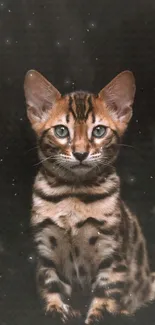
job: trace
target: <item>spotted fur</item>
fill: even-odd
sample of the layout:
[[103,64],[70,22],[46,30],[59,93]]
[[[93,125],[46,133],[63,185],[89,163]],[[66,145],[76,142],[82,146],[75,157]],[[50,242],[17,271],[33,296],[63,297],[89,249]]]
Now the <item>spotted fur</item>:
[[[84,323],[89,324],[104,317],[105,310],[112,314],[132,314],[143,305],[155,298],[155,276],[150,272],[145,242],[137,218],[128,209],[120,197],[120,181],[113,166],[118,154],[120,142],[131,117],[135,91],[135,82],[132,73],[127,71],[120,74],[97,95],[81,91],[62,96],[48,81],[35,71],[28,71],[25,80],[25,92],[28,116],[37,137],[41,167],[36,177],[33,189],[33,200],[31,222],[38,260],[37,271],[37,279],[38,289],[45,304],[45,312],[58,313],[63,321],[79,315],[68,303],[78,283],[82,296],[85,289],[89,290],[92,298]],[[55,129],[58,124],[69,130],[66,137],[61,138],[56,135]],[[95,137],[93,131],[98,125],[104,126],[105,134],[101,137]]]

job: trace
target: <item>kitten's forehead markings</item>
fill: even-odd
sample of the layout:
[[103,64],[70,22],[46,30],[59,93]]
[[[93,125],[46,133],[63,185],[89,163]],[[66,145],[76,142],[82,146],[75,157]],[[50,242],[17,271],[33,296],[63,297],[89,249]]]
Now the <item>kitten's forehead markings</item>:
[[80,122],[81,121],[86,121],[91,113],[92,115],[92,123],[95,123],[95,117],[93,109],[92,98],[92,96],[93,95],[82,92],[76,92],[78,93],[73,93],[69,95],[68,104],[68,114],[66,115],[66,119],[67,123],[69,122],[70,118],[70,112],[75,120]]
[[71,95],[73,94],[69,95],[69,99],[68,103],[69,113],[67,115],[68,122],[69,122],[69,118],[70,112],[75,120],[76,119],[76,115],[73,109],[73,95]]
[[76,108],[74,108],[76,112],[77,119],[78,121],[82,121],[86,119],[86,116],[85,115],[87,107],[86,106],[86,100],[88,95],[86,94],[80,93],[82,94],[78,93],[79,94],[75,93],[74,96],[74,107]]
[[91,112],[92,114],[92,123],[95,123],[95,119],[96,121],[95,116],[93,108],[92,97],[93,96],[89,95],[87,100],[88,104],[89,107],[86,115],[87,120],[90,114]]

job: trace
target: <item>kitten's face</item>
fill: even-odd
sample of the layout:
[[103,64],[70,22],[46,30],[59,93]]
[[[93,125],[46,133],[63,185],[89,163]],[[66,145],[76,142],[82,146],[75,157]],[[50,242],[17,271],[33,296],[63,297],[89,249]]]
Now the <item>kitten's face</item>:
[[[47,167],[57,171],[58,173],[63,169],[68,173],[75,174],[80,177],[89,173],[98,173],[115,160],[118,152],[120,139],[126,128],[131,115],[131,107],[135,91],[133,75],[129,72],[122,74],[117,77],[106,87],[100,92],[98,96],[83,92],[77,92],[66,95],[62,97],[58,91],[39,74],[34,71],[30,71],[26,77],[25,84],[25,91],[28,107],[28,116],[37,135],[39,146],[39,155],[41,160]],[[121,75],[124,77],[119,88],[120,77]],[[124,91],[122,89],[126,80],[126,86]],[[112,90],[112,86],[117,89]],[[110,96],[111,90],[113,94]]]
[[118,150],[118,145],[117,127],[109,117],[103,104],[100,99],[95,98],[93,95],[81,92],[66,95],[66,96],[58,101],[51,111],[51,115],[44,127],[44,131],[39,141],[40,147],[40,156],[43,160],[47,158],[51,163],[55,163],[71,170],[75,173],[85,173],[91,169],[104,167],[112,162],[115,157]]

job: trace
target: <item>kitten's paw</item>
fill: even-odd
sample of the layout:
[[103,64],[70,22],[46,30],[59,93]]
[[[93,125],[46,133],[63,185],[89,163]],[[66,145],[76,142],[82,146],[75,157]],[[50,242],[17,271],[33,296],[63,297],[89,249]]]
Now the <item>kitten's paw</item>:
[[79,312],[74,310],[70,305],[64,303],[60,295],[56,293],[51,293],[53,294],[47,294],[44,296],[45,304],[45,314],[51,315],[55,317],[58,317],[61,321],[65,323],[66,322],[73,318],[79,317]]
[[51,302],[46,307],[46,314],[50,314],[54,317],[56,317],[60,318],[63,323],[65,323],[70,320],[70,319],[79,317],[80,316],[80,312],[73,310],[71,306],[66,304],[62,302],[61,305],[58,305]]
[[104,309],[95,308],[91,310],[88,313],[87,317],[85,321],[85,324],[93,324],[101,321],[102,320],[103,320],[104,313]]
[[131,314],[125,309],[123,309],[119,312],[123,315],[129,316]]

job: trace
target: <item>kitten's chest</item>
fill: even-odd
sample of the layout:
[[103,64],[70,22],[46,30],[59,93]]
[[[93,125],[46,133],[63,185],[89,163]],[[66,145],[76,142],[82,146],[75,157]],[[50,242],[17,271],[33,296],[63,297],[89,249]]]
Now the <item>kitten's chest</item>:
[[83,222],[92,217],[95,218],[103,218],[103,213],[101,213],[102,209],[102,205],[101,204],[99,209],[97,205],[98,204],[87,204],[87,205],[75,198],[73,199],[69,199],[63,202],[61,202],[56,206],[53,207],[51,211],[51,218],[61,227],[62,227],[67,230],[72,229],[72,232],[74,232],[74,228],[81,222]]
[[77,186],[72,185],[72,186],[61,184],[63,185],[57,186],[51,185],[52,179],[49,183],[46,179],[40,172],[36,178],[34,186],[33,201],[33,206],[32,221],[35,225],[38,222],[42,222],[44,219],[49,218],[53,221],[59,226],[67,230],[74,227],[77,223],[87,220],[89,218],[93,218],[99,220],[105,219],[105,216],[110,216],[108,223],[113,224],[117,210],[119,193],[118,180],[117,175],[109,174],[109,177],[103,178],[103,182],[98,182],[97,185],[92,184],[92,186],[86,186],[82,184]]
[[[53,221],[60,227],[66,230],[77,228],[76,227],[77,224],[85,221],[90,218],[92,218],[100,221],[105,220],[110,226],[115,222],[116,216],[116,211],[115,207],[116,205],[116,201],[113,196],[105,200],[102,200],[87,204],[81,201],[77,198],[69,198],[61,201],[57,203],[49,202],[42,200],[38,201],[36,197],[33,203],[33,206],[36,211],[36,213],[32,215],[32,218],[34,223],[42,221],[48,217]],[[107,218],[107,215],[110,216],[110,218]]]

